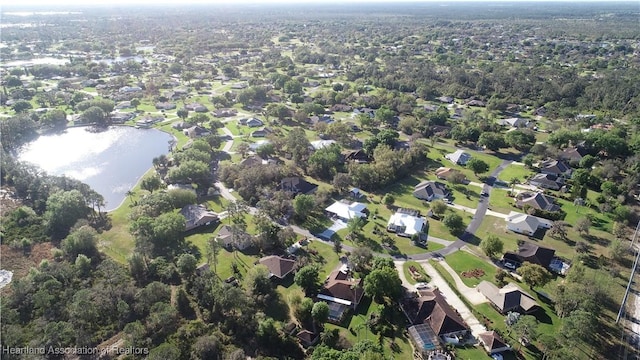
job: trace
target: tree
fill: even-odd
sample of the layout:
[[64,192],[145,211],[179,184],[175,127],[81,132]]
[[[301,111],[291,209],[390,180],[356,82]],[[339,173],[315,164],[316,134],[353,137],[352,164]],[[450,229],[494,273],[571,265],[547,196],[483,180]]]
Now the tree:
[[516,185],[521,183],[521,181],[516,177],[512,177],[510,180],[511,191],[512,197],[514,193],[515,195],[515,187]]
[[351,178],[348,174],[344,173],[337,173],[334,177],[332,183],[335,189],[340,193],[344,193],[348,189],[351,184]]
[[185,120],[188,116],[189,112],[187,109],[183,108],[182,108],[178,110],[177,110],[176,114],[180,119]]
[[79,228],[74,230],[63,240],[61,245],[62,249],[67,255],[69,259],[76,259],[80,254],[85,255],[91,258],[98,255],[97,242],[97,234],[95,230],[87,224]]
[[322,327],[327,320],[329,315],[329,307],[327,303],[323,301],[319,301],[314,304],[312,308],[311,315],[313,320],[315,324],[319,324]]
[[614,236],[618,239],[625,239],[627,236],[627,226],[622,222],[617,222],[617,221],[613,224],[612,228]]
[[464,231],[465,227],[462,217],[456,213],[450,213],[445,216],[443,220],[443,224],[447,227],[452,234],[457,235],[461,234]]
[[186,253],[182,254],[178,257],[177,263],[177,267],[178,271],[183,279],[187,279],[191,277],[195,272],[197,265],[197,259],[191,254]]
[[368,267],[373,257],[372,251],[367,247],[359,247],[354,249],[349,256],[348,260],[353,266],[356,271],[362,271]]
[[585,235],[589,234],[589,230],[591,225],[591,222],[588,217],[584,217],[579,219],[576,221],[576,230],[580,233],[584,235]]
[[139,99],[135,98],[131,100],[131,106],[133,106],[137,112],[139,106],[141,105],[141,101]]
[[621,262],[624,258],[627,252],[627,248],[620,239],[615,239],[610,243],[609,248],[609,252],[610,256],[613,260],[617,262]]
[[473,157],[466,163],[466,167],[470,169],[477,177],[477,174],[484,173],[488,171],[489,170],[489,166],[487,163],[480,159]]
[[[210,238],[207,243],[207,246],[205,255],[207,260],[207,264],[213,264],[214,273],[217,273],[217,269],[218,257],[221,247],[220,243],[214,238]],[[233,235],[233,230],[232,233]]]
[[245,275],[243,283],[245,288],[250,295],[254,297],[254,299],[259,299],[264,296],[272,294],[274,289],[273,284],[270,280],[269,275],[270,273],[267,267],[263,265],[257,265],[249,269]]
[[48,111],[40,117],[40,123],[46,126],[55,128],[62,127],[66,126],[67,122],[67,118],[65,112],[59,109],[53,109]]
[[197,338],[193,344],[191,350],[191,359],[219,359],[223,356],[223,351],[222,346],[219,341],[215,336],[211,335],[205,335]]
[[349,236],[352,237],[358,237],[360,234],[365,224],[365,220],[360,217],[356,216],[348,220],[347,224],[347,228],[349,232]]
[[516,270],[517,273],[522,276],[524,282],[531,288],[538,286],[542,287],[546,284],[551,280],[551,275],[543,266],[526,262]]
[[303,267],[297,271],[294,278],[294,282],[304,290],[306,295],[310,297],[314,295],[317,291],[319,287],[319,270],[317,266],[313,265],[308,265]]
[[515,130],[505,133],[504,140],[506,144],[517,149],[521,151],[527,151],[534,145],[536,140],[534,133],[528,130]]
[[533,341],[537,338],[538,334],[538,328],[539,324],[537,320],[534,316],[530,315],[525,315],[520,317],[516,323],[512,327],[512,329],[517,335],[520,340]]
[[293,199],[293,204],[295,215],[301,219],[306,219],[308,215],[312,212],[315,206],[315,199],[313,195],[299,194],[301,195],[296,196],[294,200]]
[[154,175],[146,177],[142,180],[140,185],[142,189],[149,191],[151,194],[155,190],[159,189],[162,185],[163,183],[159,176],[158,176],[154,174]]
[[395,115],[396,115],[394,111],[385,106],[384,106],[380,108],[375,112],[375,119],[380,122],[388,125],[392,125]]
[[485,132],[480,135],[478,142],[478,145],[483,146],[488,149],[493,151],[497,151],[501,148],[506,146],[504,138],[501,134],[497,133],[489,132]]
[[47,232],[55,238],[62,238],[66,236],[72,226],[81,218],[85,218],[89,211],[83,196],[78,190],[72,190],[68,191],[59,191],[54,193],[47,199],[46,206],[46,210],[43,216],[47,228]]
[[504,244],[497,236],[491,235],[481,241],[479,246],[487,256],[494,259],[496,255],[502,253]]
[[370,295],[380,303],[386,302],[387,298],[392,301],[398,300],[402,293],[402,283],[395,268],[383,267],[385,268],[372,270],[364,280],[364,284],[363,286],[366,293]]
[[388,193],[383,197],[382,201],[385,205],[385,206],[389,208],[393,205],[395,201],[395,197],[392,195]]
[[85,122],[95,124],[99,126],[104,126],[107,121],[107,116],[105,112],[101,108],[97,106],[92,106],[82,112],[82,117]]
[[430,208],[435,215],[440,216],[444,214],[448,208],[448,207],[444,201],[440,200],[431,201]]
[[33,108],[32,104],[29,102],[25,100],[18,100],[12,105],[12,109],[17,113],[22,113],[28,110]]
[[567,228],[566,230],[567,225],[568,224],[563,221],[555,221],[552,225],[552,226],[549,232],[552,237],[562,239],[560,240],[566,241],[568,240],[567,233]]

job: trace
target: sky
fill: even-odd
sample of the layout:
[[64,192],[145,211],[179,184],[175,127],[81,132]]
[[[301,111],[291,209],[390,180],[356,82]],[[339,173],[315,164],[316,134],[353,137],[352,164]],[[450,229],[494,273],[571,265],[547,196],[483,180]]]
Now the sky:
[[[59,0],[55,1],[49,0],[0,0],[0,6],[39,6],[56,7],[68,5],[80,6],[97,5],[110,5],[115,6],[138,5],[178,5],[180,6],[188,4],[271,4],[269,3],[283,4],[287,3],[294,4],[308,4],[319,3],[323,4],[332,3],[344,4],[349,3],[377,3],[412,2],[434,3],[443,4],[455,2],[520,2],[512,0],[402,0],[398,1],[390,0],[289,0],[92,0],[88,2],[85,0]],[[614,2],[620,0],[525,0],[528,2],[600,2]]]

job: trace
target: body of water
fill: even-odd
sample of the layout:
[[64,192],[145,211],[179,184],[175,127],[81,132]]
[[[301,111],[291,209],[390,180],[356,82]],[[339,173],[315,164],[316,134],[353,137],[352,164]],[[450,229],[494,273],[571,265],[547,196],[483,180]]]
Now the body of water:
[[162,154],[167,154],[173,137],[166,133],[153,129],[137,129],[125,126],[116,126],[102,132],[95,133],[87,131],[85,127],[70,128],[61,133],[41,136],[36,140],[25,145],[19,153],[19,159],[37,165],[51,175],[64,175],[83,181],[105,198],[106,210],[110,211],[118,207],[125,198],[127,193],[152,166],[152,159]]

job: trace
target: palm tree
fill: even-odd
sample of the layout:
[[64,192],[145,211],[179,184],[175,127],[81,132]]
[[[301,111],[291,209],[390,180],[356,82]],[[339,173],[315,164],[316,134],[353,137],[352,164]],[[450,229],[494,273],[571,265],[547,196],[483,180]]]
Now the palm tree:
[[126,195],[129,199],[131,202],[134,195],[135,197],[135,192],[133,190],[129,190],[126,193]]
[[513,195],[515,191],[515,185],[521,183],[519,179],[516,177],[514,177],[510,179],[511,193]]
[[209,238],[206,250],[207,264],[213,264],[214,271],[217,275],[217,270],[218,256],[221,247],[217,240],[214,238]]

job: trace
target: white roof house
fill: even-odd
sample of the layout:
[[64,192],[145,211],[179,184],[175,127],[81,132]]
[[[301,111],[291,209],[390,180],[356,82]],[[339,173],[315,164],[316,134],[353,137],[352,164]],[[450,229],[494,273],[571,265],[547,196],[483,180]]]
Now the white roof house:
[[445,158],[455,163],[460,165],[464,165],[471,159],[471,155],[462,150],[459,149],[452,153],[450,153],[445,155]]
[[552,227],[552,222],[548,220],[526,214],[515,212],[512,211],[506,218],[507,226],[508,229],[517,233],[528,235],[533,235],[539,228],[543,228],[547,229]]
[[367,212],[366,205],[358,202],[354,202],[349,204],[341,201],[337,201],[325,209],[325,211],[334,215],[341,219],[348,220],[356,217],[365,218],[367,217],[366,210]]
[[422,232],[424,228],[427,221],[424,217],[417,217],[409,214],[397,212],[391,216],[387,225],[387,229],[400,234],[405,234],[409,236]]
[[334,140],[317,140],[311,142],[311,146],[312,146],[314,150],[317,150],[328,147],[337,142]]

